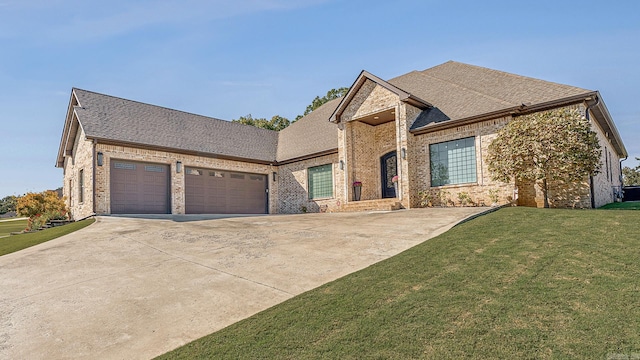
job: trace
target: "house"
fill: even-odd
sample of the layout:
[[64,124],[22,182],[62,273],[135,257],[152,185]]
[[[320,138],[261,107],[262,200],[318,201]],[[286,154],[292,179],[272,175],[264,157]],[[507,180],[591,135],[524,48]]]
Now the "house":
[[[520,205],[542,206],[542,193],[535,183],[503,183],[492,181],[485,160],[488,146],[503,126],[519,115],[563,107],[577,107],[590,119],[602,146],[602,172],[579,183],[549,189],[551,206],[589,208],[612,202],[621,184],[620,160],[628,154],[599,92],[521,76],[471,65],[450,61],[423,71],[414,71],[386,81],[363,70],[345,96],[327,103],[280,132],[267,130],[78,89],[72,90],[56,163],[64,171],[64,191],[72,216],[77,219],[96,214],[153,213],[187,214],[206,213],[294,213],[419,207],[426,193],[455,200],[462,193],[476,203],[490,205],[492,196],[502,203],[515,200]],[[353,188],[353,182],[362,182],[362,188]],[[447,176],[440,176],[444,167]]]

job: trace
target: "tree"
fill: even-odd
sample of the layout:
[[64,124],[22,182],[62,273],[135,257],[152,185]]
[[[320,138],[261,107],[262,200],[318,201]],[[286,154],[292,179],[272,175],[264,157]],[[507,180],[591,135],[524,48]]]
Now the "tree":
[[294,122],[307,115],[324,104],[332,100],[339,98],[343,96],[348,92],[349,88],[345,87],[340,88],[336,89],[335,88],[328,91],[326,95],[322,97],[317,96],[313,99],[311,104],[307,106],[303,115],[299,115],[295,118]]
[[549,208],[548,187],[551,181],[574,182],[584,180],[587,176],[598,174],[601,165],[600,161],[601,151],[596,134],[591,128],[590,122],[576,109],[561,108],[517,117],[500,130],[497,136],[489,146],[487,158],[493,180],[508,182],[513,179],[523,181],[541,181],[545,208]]
[[[623,182],[625,186],[640,186],[640,165],[639,165],[634,168],[629,167],[625,166],[622,171],[623,175]],[[635,159],[640,162],[640,158],[636,157]]]
[[3,214],[13,211],[17,211],[16,210],[17,197],[12,195],[0,199],[0,215]]
[[291,122],[287,118],[277,115],[273,116],[270,121],[265,118],[253,118],[251,114],[238,118],[231,121],[234,122],[266,129],[270,130],[279,131],[289,126]]
[[316,96],[312,103],[306,107],[304,114],[296,116],[295,120],[291,121],[284,117],[277,115],[273,116],[270,121],[265,118],[253,118],[251,114],[244,116],[242,116],[238,119],[233,119],[232,122],[240,123],[270,130],[279,131],[287,127],[292,123],[307,115],[319,107],[331,100],[344,96],[349,89],[343,86],[342,88],[329,90],[326,95],[322,97]]
[[40,193],[27,193],[26,195],[19,197],[16,206],[16,210],[19,215],[31,218],[38,216],[45,216],[50,219],[64,217],[66,217],[67,209],[63,199],[61,199],[55,191],[48,190]]

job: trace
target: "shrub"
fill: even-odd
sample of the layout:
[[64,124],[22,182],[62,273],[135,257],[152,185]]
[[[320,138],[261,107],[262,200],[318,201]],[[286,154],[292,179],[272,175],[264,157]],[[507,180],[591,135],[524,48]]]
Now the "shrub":
[[65,203],[63,198],[59,198],[56,192],[52,191],[45,191],[40,193],[28,193],[17,200],[16,210],[19,215],[29,217],[28,230],[38,230],[50,220],[63,220],[67,218],[67,212]]

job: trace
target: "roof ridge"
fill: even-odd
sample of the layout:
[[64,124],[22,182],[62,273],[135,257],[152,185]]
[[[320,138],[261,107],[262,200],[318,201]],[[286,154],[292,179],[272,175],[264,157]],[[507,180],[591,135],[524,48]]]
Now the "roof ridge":
[[[528,80],[532,80],[539,83],[552,84],[570,88],[582,90],[590,92],[594,90],[587,89],[565,84],[522,75],[504,71],[490,68],[482,66],[460,62],[452,60],[449,61],[421,71],[419,72],[423,73],[429,70],[433,69],[449,64],[454,64],[461,65],[474,68],[481,70],[508,76],[514,78]],[[438,77],[431,75],[433,77],[441,80],[445,80]]]
[[[231,121],[194,113],[186,111],[175,109],[170,108],[165,106],[156,105],[135,100],[128,99],[121,97],[105,94],[89,90],[82,89],[80,88],[72,87],[72,93],[78,90],[89,93],[110,98],[129,102],[152,107],[168,110],[173,112],[177,112],[188,115],[200,117],[212,120],[221,121],[226,123],[239,125],[242,126],[252,126]],[[276,131],[253,126],[252,127],[269,132],[278,132]]]

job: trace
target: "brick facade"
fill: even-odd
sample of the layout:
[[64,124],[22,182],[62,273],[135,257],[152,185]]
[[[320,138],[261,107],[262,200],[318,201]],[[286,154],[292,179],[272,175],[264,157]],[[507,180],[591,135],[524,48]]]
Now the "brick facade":
[[[273,182],[272,172],[277,170],[276,166],[198,156],[138,148],[101,144],[97,144],[96,151],[104,153],[104,162],[103,166],[96,167],[96,214],[110,214],[110,172],[112,159],[136,161],[170,165],[170,190],[171,214],[185,214],[185,207],[184,187],[185,175],[184,168],[191,167],[262,174],[267,175],[269,192],[269,211],[275,213],[277,206],[277,182]],[[178,161],[182,162],[183,171],[178,174],[176,167]]]
[[[332,212],[339,208],[344,203],[340,200],[344,198],[344,170],[339,169],[338,154],[332,154],[279,166],[277,180],[279,187],[277,202],[277,213],[290,214],[294,213],[315,212]],[[308,175],[307,170],[311,167],[327,164],[332,164],[333,186],[333,196],[329,198],[309,200]]]
[[[343,211],[357,207],[353,197],[353,181],[362,181],[361,201],[379,201],[382,197],[381,157],[394,150],[397,155],[398,192],[395,199],[384,200],[406,208],[428,206],[460,206],[462,194],[474,205],[506,204],[517,198],[517,205],[542,206],[542,194],[538,184],[519,182],[502,183],[492,180],[487,163],[488,147],[500,129],[513,119],[510,115],[415,135],[409,131],[422,110],[402,100],[392,87],[384,87],[367,78],[344,106],[339,122],[336,154],[326,150],[319,156],[288,163],[263,164],[246,161],[220,159],[214,156],[201,156],[129,146],[113,145],[89,141],[79,126],[72,153],[64,155],[64,192],[72,217],[78,219],[95,214],[110,214],[110,172],[112,159],[163,164],[170,165],[170,209],[173,214],[185,214],[185,171],[177,172],[176,164],[181,161],[183,168],[191,167],[262,174],[268,177],[268,213],[287,213]],[[591,120],[602,148],[602,171],[591,179],[571,184],[549,184],[550,207],[589,208],[593,204],[598,207],[615,200],[614,193],[621,184],[619,158],[606,132],[601,129],[597,122]],[[470,137],[474,138],[476,181],[472,183],[440,186],[431,186],[430,145]],[[331,163],[333,180],[332,197],[309,200],[308,168]],[[84,190],[81,202],[79,186],[81,169],[84,177]],[[96,166],[96,153],[103,155],[103,165]],[[584,111],[585,105],[575,105]]]
[[[496,203],[503,204],[512,201],[514,194],[514,184],[505,183],[493,181],[489,172],[486,157],[488,146],[497,135],[498,130],[506,125],[511,118],[505,117],[442,130],[415,136],[412,141],[408,157],[408,167],[413,170],[410,179],[411,207],[420,207],[423,199],[419,196],[419,192],[429,192],[433,205],[447,206],[458,205],[460,201],[458,195],[465,192],[475,204],[491,206],[494,202],[491,198],[493,191],[498,198]],[[476,164],[476,174],[477,182],[468,184],[460,184],[431,187],[431,178],[429,145],[473,136],[475,140]]]
[[343,123],[340,130],[338,150],[340,158],[345,160],[347,170],[346,175],[348,185],[346,202],[353,201],[353,188],[351,184],[356,181],[362,182],[361,201],[378,199],[382,198],[382,186],[380,157],[395,150],[401,158],[397,140],[399,138],[397,122],[393,121],[374,126],[357,120],[384,110],[393,109],[397,113],[400,101],[397,95],[368,79],[353,98],[342,115]]
[[[63,167],[63,195],[66,199],[67,206],[70,211],[70,217],[76,220],[85,218],[93,214],[94,201],[93,196],[95,192],[93,188],[93,142],[86,139],[84,131],[79,127],[74,143],[73,152],[70,156],[66,156]],[[81,170],[83,175],[84,191],[80,187],[80,174]]]

